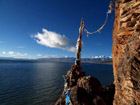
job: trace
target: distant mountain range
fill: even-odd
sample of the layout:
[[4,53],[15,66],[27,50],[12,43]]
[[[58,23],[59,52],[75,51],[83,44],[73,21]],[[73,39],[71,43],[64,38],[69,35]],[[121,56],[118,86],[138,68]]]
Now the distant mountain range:
[[112,57],[110,56],[94,56],[96,57],[83,58],[82,61],[85,62],[112,62]]
[[[54,58],[56,57],[50,58],[45,58],[31,59],[25,59],[21,58],[23,59],[18,58],[6,57],[0,57],[0,62],[74,62],[75,60],[75,58],[73,57],[60,57]],[[90,62],[88,63],[93,62],[112,62],[112,57],[108,56],[94,56],[96,57],[82,58],[82,62]]]

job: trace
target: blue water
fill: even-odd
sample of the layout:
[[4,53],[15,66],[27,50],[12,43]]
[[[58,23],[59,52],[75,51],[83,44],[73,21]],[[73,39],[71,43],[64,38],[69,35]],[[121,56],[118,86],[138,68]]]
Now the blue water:
[[[27,63],[0,63],[0,105],[53,105],[61,94],[63,90],[63,85],[64,81],[63,80],[62,75],[66,74],[67,70],[69,70],[72,64],[73,63],[53,63],[55,62],[34,63],[28,62],[30,63],[25,62]],[[113,70],[112,65],[100,64],[83,63],[83,71],[86,71],[86,74],[89,75],[96,77],[100,80],[103,86],[109,84],[113,82]]]

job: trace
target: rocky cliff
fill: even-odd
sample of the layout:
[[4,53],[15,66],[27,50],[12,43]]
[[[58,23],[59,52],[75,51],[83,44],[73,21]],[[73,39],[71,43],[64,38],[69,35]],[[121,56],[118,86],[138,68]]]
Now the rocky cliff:
[[112,54],[113,58],[113,64],[114,76],[115,82],[114,80],[115,88],[115,95],[113,104],[116,105],[140,105],[140,0],[116,0],[115,11],[115,18],[113,34],[113,50]]

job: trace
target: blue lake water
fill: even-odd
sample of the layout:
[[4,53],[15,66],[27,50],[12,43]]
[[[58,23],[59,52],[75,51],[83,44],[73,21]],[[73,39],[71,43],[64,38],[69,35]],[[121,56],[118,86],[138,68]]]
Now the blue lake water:
[[[49,62],[39,63],[27,62],[25,63],[0,63],[0,105],[53,105],[61,94],[63,90],[63,85],[64,81],[63,80],[62,75],[66,75],[67,70],[71,69],[72,63],[63,63]],[[103,64],[99,64],[83,63],[82,66],[83,71],[85,71],[87,75],[90,75],[95,77],[99,79],[102,85],[107,85],[113,82],[113,70],[112,65]]]

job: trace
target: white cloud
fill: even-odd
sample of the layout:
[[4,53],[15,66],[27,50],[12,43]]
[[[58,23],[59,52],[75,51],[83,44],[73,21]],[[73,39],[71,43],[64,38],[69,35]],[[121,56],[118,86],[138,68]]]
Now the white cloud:
[[44,56],[41,54],[37,54],[37,56],[42,57],[40,56]]
[[14,51],[10,51],[6,54],[12,55],[10,56],[14,55]]
[[35,39],[38,44],[46,46],[46,47],[57,48],[65,50],[72,52],[75,52],[76,51],[75,44],[76,43],[71,42],[65,35],[61,35],[55,32],[49,31],[45,29],[42,29],[43,33],[38,33],[35,35],[30,37],[34,38],[35,38]]
[[56,55],[51,55],[45,56],[44,54],[44,58],[62,58],[60,56]]
[[68,58],[68,56],[63,56],[53,55],[49,55],[37,54],[38,57],[43,58]]
[[27,56],[29,54],[25,53],[21,53],[17,52],[14,54],[17,56],[24,57],[22,56]]
[[2,54],[6,54],[5,50],[4,52],[3,50]]
[[14,57],[24,57],[29,55],[27,53],[23,53],[11,51],[6,52],[4,51],[3,50],[2,54],[7,55]]
[[54,55],[49,55],[37,54],[38,57],[47,58],[60,58],[60,56]]

